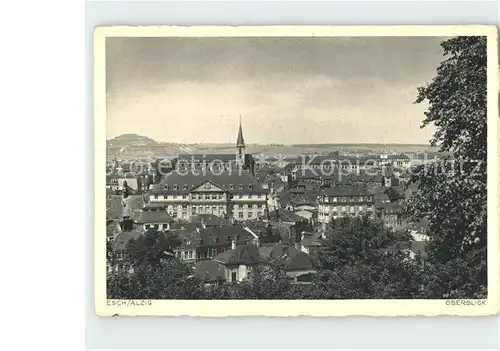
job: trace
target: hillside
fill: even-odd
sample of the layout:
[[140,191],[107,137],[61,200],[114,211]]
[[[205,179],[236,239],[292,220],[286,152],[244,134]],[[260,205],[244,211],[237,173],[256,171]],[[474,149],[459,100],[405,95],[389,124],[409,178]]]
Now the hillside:
[[107,139],[107,147],[116,147],[137,146],[156,146],[160,144],[152,139],[148,137],[135,134],[123,134],[112,139]]
[[[107,156],[110,158],[118,157],[123,159],[138,158],[160,157],[158,158],[176,156],[180,154],[201,153],[211,154],[216,153],[235,153],[235,148],[234,144],[187,144],[158,142],[148,137],[135,134],[124,134],[107,141]],[[287,156],[294,156],[308,154],[327,154],[336,151],[346,154],[371,152],[376,153],[389,153],[393,152],[400,153],[416,153],[435,151],[431,146],[421,145],[383,144],[325,144],[281,145],[269,145],[247,144],[247,153],[259,155],[265,155],[265,157],[282,155]]]

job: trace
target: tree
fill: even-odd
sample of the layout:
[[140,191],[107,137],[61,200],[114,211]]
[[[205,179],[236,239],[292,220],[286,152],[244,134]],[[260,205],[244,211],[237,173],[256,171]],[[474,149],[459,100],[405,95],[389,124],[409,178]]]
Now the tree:
[[421,284],[420,269],[416,261],[411,260],[403,249],[407,247],[409,238],[387,230],[381,222],[371,220],[367,217],[359,218],[344,217],[333,221],[317,257],[321,274],[314,287],[315,289],[313,298],[334,299],[396,298],[414,298],[418,296]]
[[161,265],[163,261],[167,261],[174,258],[173,248],[176,243],[175,238],[160,231],[151,228],[143,235],[141,235],[138,239],[130,241],[127,246],[127,254],[130,262],[135,267],[145,264],[155,267],[157,267]]
[[402,196],[395,188],[391,187],[389,188],[388,188],[383,192],[388,196],[390,201],[392,202],[396,202],[403,198],[403,194]]
[[429,261],[427,265],[427,297],[440,298],[452,296],[471,297],[481,296],[487,285],[486,263],[487,251],[487,193],[486,188],[487,132],[486,94],[487,88],[486,37],[457,37],[445,41],[441,44],[446,57],[439,66],[435,77],[427,86],[419,88],[416,103],[427,101],[429,105],[422,124],[422,128],[432,124],[437,128],[430,143],[438,147],[445,156],[429,165],[422,165],[413,170],[410,181],[418,184],[418,190],[415,196],[408,201],[407,208],[408,214],[415,220],[425,217],[429,220],[433,240],[429,248]]

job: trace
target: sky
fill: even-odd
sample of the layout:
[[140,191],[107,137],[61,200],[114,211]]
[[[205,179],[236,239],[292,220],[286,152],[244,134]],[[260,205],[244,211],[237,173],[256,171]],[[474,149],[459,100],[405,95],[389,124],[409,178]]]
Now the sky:
[[112,138],[121,134],[132,133],[146,136],[158,141],[182,143],[235,143],[240,115],[246,144],[267,144],[334,143],[386,143],[427,144],[433,132],[432,128],[419,129],[428,105],[413,103],[417,94],[417,87],[430,83],[444,55],[440,43],[444,38],[430,37],[319,37],[284,38],[235,37],[229,38],[108,38],[106,46],[107,136]]

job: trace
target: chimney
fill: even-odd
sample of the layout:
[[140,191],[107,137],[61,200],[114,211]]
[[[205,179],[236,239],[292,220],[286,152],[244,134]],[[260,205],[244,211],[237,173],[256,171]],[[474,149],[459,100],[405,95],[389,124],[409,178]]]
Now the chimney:
[[234,249],[232,250],[236,249],[236,241],[233,239],[231,243],[231,249]]

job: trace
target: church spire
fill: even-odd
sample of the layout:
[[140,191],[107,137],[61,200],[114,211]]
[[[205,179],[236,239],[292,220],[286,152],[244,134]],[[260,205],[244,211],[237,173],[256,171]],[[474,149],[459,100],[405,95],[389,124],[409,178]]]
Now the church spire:
[[240,114],[240,119],[238,135],[237,140],[237,148],[244,148],[245,146],[242,129],[241,120],[241,116]]

